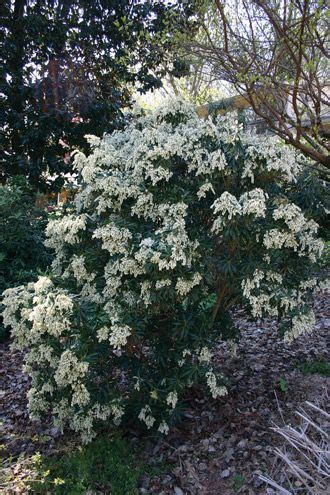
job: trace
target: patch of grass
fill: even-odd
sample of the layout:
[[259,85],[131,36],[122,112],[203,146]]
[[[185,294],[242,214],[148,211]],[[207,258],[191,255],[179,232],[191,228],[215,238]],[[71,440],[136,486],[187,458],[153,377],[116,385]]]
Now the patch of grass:
[[317,360],[307,361],[298,365],[298,369],[304,374],[306,375],[313,374],[318,374],[329,377],[330,375],[330,363],[328,360],[322,359],[321,360]]
[[233,490],[237,492],[242,488],[245,483],[245,480],[243,476],[239,474],[235,474],[232,479],[232,486]]
[[138,481],[141,475],[145,475],[151,481],[170,472],[173,467],[159,459],[159,464],[148,463],[145,456],[140,456],[144,449],[144,443],[139,441],[135,443],[118,436],[114,438],[105,435],[96,439],[89,444],[81,447],[70,441],[64,442],[56,453],[45,455],[38,452],[33,455],[27,455],[23,453],[18,457],[9,456],[1,461],[0,468],[0,493],[30,493],[44,495],[76,495],[89,493],[98,494],[121,495],[138,495]]
[[40,481],[31,482],[32,493],[39,494],[77,495],[84,494],[88,491],[105,493],[113,495],[137,495],[138,478],[143,473],[143,464],[137,461],[131,446],[121,438],[111,439],[103,437],[95,440],[89,444],[80,448],[61,455],[53,455],[40,460],[38,469]]

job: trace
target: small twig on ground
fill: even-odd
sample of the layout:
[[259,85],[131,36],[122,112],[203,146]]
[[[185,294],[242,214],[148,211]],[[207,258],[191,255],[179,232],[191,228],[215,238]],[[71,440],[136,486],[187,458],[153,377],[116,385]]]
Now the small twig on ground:
[[[282,427],[277,426],[270,428],[283,438],[286,444],[281,448],[275,447],[274,452],[278,459],[282,460],[281,472],[285,472],[285,477],[290,488],[291,492],[269,477],[263,476],[259,476],[260,479],[278,490],[282,494],[296,494],[301,489],[297,487],[296,482],[304,486],[308,493],[313,494],[320,493],[320,490],[325,490],[330,477],[328,438],[327,432],[329,415],[321,406],[306,402],[305,404],[313,411],[313,417],[303,408],[295,412],[300,420],[300,425],[293,427],[289,425]],[[278,402],[278,408],[283,422],[284,422],[282,413]],[[323,399],[324,404],[327,400],[327,394],[325,393]],[[276,391],[275,396],[277,401]]]
[[292,495],[292,493],[287,490],[276,483],[275,481],[268,477],[263,475],[259,475],[259,479],[280,491],[279,492],[279,493],[285,495]]

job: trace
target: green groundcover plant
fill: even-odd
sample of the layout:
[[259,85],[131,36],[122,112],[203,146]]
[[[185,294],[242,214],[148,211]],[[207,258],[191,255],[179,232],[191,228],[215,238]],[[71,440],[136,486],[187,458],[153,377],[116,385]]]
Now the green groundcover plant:
[[226,380],[213,364],[212,350],[217,340],[229,340],[233,348],[237,332],[229,314],[233,304],[242,304],[254,319],[269,315],[280,319],[285,341],[290,341],[313,328],[314,317],[307,302],[318,281],[312,275],[324,244],[317,236],[318,224],[289,199],[292,188],[304,167],[296,153],[273,138],[257,136],[244,131],[234,115],[213,120],[200,120],[191,105],[176,100],[146,116],[140,116],[126,128],[103,138],[87,137],[94,151],[87,157],[81,153],[76,153],[75,166],[81,177],[81,190],[75,198],[75,212],[48,222],[46,245],[56,251],[51,274],[27,285],[5,291],[4,321],[13,329],[16,346],[28,349],[25,370],[33,377],[29,396],[29,411],[36,418],[50,411],[58,428],[68,426],[81,434],[84,441],[90,441],[100,421],[119,423],[129,420],[166,434],[179,409],[188,388],[199,385],[216,398],[227,395]]

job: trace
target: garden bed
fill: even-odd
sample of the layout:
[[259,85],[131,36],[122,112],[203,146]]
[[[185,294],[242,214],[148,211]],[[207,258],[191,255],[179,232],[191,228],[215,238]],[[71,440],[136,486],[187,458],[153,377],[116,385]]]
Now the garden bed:
[[[144,458],[137,456],[142,463],[137,469],[139,476],[137,484],[141,493],[170,494],[230,494],[239,493],[252,495],[257,494],[276,493],[259,479],[259,475],[277,473],[277,462],[273,453],[274,446],[281,446],[281,439],[269,429],[276,424],[292,423],[296,422],[295,411],[306,400],[318,401],[329,383],[329,378],[318,373],[327,373],[326,361],[327,357],[326,339],[330,324],[328,294],[319,292],[314,302],[314,308],[317,318],[316,328],[313,334],[303,336],[291,345],[284,345],[276,330],[276,322],[269,320],[256,323],[249,322],[241,310],[236,310],[235,319],[241,331],[241,337],[236,357],[231,356],[225,344],[218,346],[216,350],[216,363],[226,376],[232,377],[228,397],[220,400],[205,399],[197,393],[187,399],[183,422],[172,429],[165,439],[141,438],[131,433],[129,442],[138,453],[143,443]],[[39,451],[46,457],[55,452],[59,455],[65,455],[75,444],[75,438],[66,434],[63,438],[50,422],[32,422],[28,419],[25,394],[28,388],[28,377],[21,372],[23,357],[21,353],[9,350],[8,344],[1,344],[2,375],[4,386],[2,392],[2,426],[4,430],[3,444],[5,463],[3,472],[8,493],[26,493],[27,480],[36,476],[25,459]]]

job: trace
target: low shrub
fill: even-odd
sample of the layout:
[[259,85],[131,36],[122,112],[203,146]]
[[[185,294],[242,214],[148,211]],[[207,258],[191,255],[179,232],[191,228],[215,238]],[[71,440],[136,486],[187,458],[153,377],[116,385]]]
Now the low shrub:
[[[0,296],[5,289],[32,281],[37,279],[37,269],[44,270],[49,260],[50,253],[46,251],[43,243],[44,239],[44,232],[46,224],[46,216],[44,212],[35,207],[32,193],[24,177],[19,176],[8,181],[6,185],[0,185]],[[5,335],[4,328],[0,320],[0,330],[1,340]]]
[[6,324],[12,327],[16,346],[29,349],[25,369],[32,377],[32,386],[29,392],[29,411],[36,418],[50,411],[58,428],[68,426],[81,433],[84,441],[91,440],[99,423],[130,421],[166,434],[170,424],[178,416],[186,391],[193,386],[204,387],[214,399],[227,395],[226,379],[213,363],[212,350],[217,339],[229,340],[234,347],[238,331],[232,321],[230,311],[234,304],[242,304],[254,319],[269,315],[282,321],[281,329],[287,341],[312,330],[315,318],[307,303],[317,282],[312,276],[323,248],[323,242],[317,238],[318,224],[289,199],[291,188],[304,167],[296,153],[273,138],[262,137],[244,132],[234,115],[205,121],[198,118],[192,106],[176,101],[146,116],[140,116],[124,130],[102,138],[88,137],[93,150],[89,157],[76,153],[75,166],[81,177],[81,190],[75,200],[76,211],[48,223],[46,245],[56,251],[51,276],[6,292],[4,317]]

